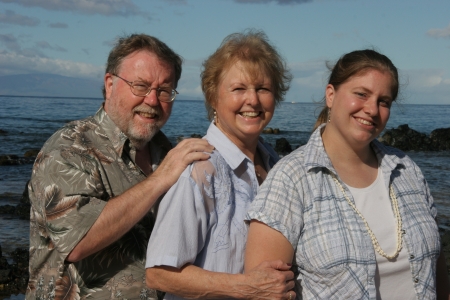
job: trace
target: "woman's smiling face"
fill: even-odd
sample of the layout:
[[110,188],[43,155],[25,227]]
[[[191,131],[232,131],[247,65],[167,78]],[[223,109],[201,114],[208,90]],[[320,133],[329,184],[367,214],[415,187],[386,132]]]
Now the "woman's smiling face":
[[326,125],[332,127],[334,134],[336,134],[350,145],[358,147],[367,145],[379,135],[384,129],[389,119],[392,100],[391,90],[392,82],[392,75],[388,72],[384,72],[374,69],[367,69],[351,77],[337,88],[330,84],[326,88],[326,96],[327,106],[331,109],[330,122]]
[[250,140],[256,140],[257,138],[270,121],[273,115],[275,107],[275,101],[270,77],[264,72],[259,72],[257,76],[253,78],[246,69],[246,65],[238,61],[225,71],[219,84],[217,100],[215,102],[215,110],[217,115],[216,126],[239,147],[246,144]]

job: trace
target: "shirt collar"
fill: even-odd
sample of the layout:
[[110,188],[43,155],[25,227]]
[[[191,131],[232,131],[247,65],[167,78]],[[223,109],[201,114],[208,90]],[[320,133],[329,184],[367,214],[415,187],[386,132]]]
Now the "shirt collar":
[[[327,124],[322,124],[313,132],[307,144],[304,149],[305,157],[305,164],[309,170],[316,167],[323,167],[328,169],[337,175],[337,174],[324,148],[321,133],[322,130]],[[389,178],[392,171],[403,164],[401,161],[402,152],[394,148],[388,147],[384,145],[377,140],[371,141],[371,146],[375,153],[378,161],[385,177]]]
[[326,125],[322,123],[312,134],[308,142],[304,147],[304,153],[305,165],[309,171],[311,168],[321,167],[326,168],[333,172],[337,174],[324,148],[322,139],[321,134],[322,128]]
[[121,156],[124,150],[125,143],[129,141],[128,137],[121,131],[111,119],[108,115],[104,109],[102,105],[96,113],[94,119],[98,122],[100,126],[104,131],[107,137],[111,142],[116,152]]
[[[245,159],[251,161],[225,134],[219,129],[215,125],[212,121],[205,137],[212,146],[219,152],[226,162],[233,170],[239,167]],[[261,137],[259,137],[258,146],[262,158],[266,165],[268,164],[270,157],[269,152],[262,145],[263,141]]]
[[[117,126],[108,115],[104,109],[102,105],[96,113],[94,118],[98,123],[103,130],[107,138],[111,141],[113,147],[119,156],[122,157],[123,153],[128,153],[133,161],[135,160],[135,149],[132,149],[130,142],[128,138]],[[165,135],[159,130],[154,136],[149,143],[153,169],[161,162],[165,155],[172,147],[169,141]]]

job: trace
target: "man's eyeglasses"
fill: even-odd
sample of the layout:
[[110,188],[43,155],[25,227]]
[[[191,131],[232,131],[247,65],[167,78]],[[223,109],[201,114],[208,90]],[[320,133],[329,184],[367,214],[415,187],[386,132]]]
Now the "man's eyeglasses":
[[157,87],[159,88],[152,88],[147,84],[145,82],[139,81],[133,81],[131,82],[115,74],[111,74],[121,79],[129,85],[132,93],[137,96],[146,97],[152,90],[156,90],[156,94],[159,101],[164,102],[171,102],[175,100],[177,94],[180,94],[174,89]]

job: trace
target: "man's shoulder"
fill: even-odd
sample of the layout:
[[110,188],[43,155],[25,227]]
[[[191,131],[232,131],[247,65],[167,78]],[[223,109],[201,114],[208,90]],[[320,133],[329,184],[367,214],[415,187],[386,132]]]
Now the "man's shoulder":
[[72,144],[76,141],[78,141],[85,136],[91,134],[93,131],[97,135],[101,134],[98,129],[100,127],[99,123],[95,120],[94,116],[89,116],[89,117],[82,119],[71,121],[67,123],[62,127],[55,132],[45,143],[42,150],[47,151],[51,151],[55,148],[59,148],[64,145]]

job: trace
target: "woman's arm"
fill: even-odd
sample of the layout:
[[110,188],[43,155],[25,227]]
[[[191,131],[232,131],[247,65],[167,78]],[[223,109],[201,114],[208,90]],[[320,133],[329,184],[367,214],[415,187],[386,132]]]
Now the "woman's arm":
[[[285,236],[278,231],[257,220],[252,220],[250,224],[245,255],[245,274],[248,274],[253,271],[264,261],[280,261],[284,264],[291,266],[294,254],[294,250],[290,242],[286,238]],[[295,292],[290,290],[287,294],[289,299],[295,299]],[[293,289],[295,284],[294,282],[295,278],[292,277],[290,288]]]
[[264,261],[280,260],[285,263],[291,264],[293,259],[294,251],[293,247],[283,234],[261,222],[253,219],[250,224],[245,255],[245,272],[249,271],[259,264]]
[[293,277],[293,273],[289,270],[291,266],[278,260],[271,262],[264,262],[255,267],[252,271],[245,274],[231,274],[207,271],[196,266],[188,264],[180,269],[172,267],[154,267],[146,269],[146,283],[151,288],[164,291],[188,299],[218,299],[223,298],[250,299],[290,299],[289,296],[294,297],[293,292],[287,292],[294,287]]

